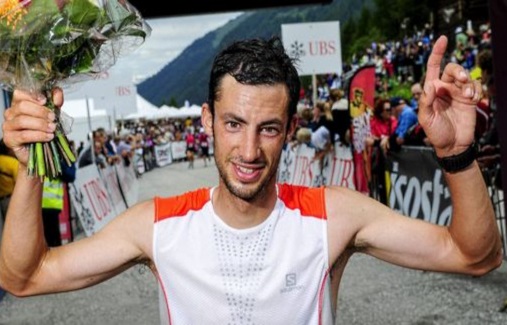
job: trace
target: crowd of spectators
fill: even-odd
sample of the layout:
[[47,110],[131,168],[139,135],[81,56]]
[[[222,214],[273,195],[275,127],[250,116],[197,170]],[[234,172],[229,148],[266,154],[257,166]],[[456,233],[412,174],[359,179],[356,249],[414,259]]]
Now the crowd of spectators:
[[[374,43],[362,52],[354,55],[350,64],[344,65],[344,74],[331,73],[317,76],[316,98],[310,86],[302,87],[298,109],[299,119],[298,129],[292,140],[291,146],[303,143],[316,150],[316,160],[320,159],[337,145],[351,146],[351,115],[349,102],[362,101],[363,93],[348,99],[347,86],[351,72],[366,64],[375,65],[375,91],[373,107],[357,108],[369,115],[370,133],[365,142],[365,147],[372,159],[372,168],[378,168],[378,157],[392,150],[399,150],[402,145],[431,146],[417,120],[418,101],[423,91],[425,67],[434,41],[433,32],[429,23],[421,30],[401,40]],[[123,121],[113,134],[99,128],[93,132],[93,155],[90,148],[80,149],[79,167],[92,163],[92,156],[100,167],[122,161],[126,164],[142,162],[147,172],[155,167],[154,145],[176,141],[186,141],[186,157],[189,169],[194,167],[194,156],[202,157],[205,164],[209,161],[208,140],[203,137],[199,117],[183,119],[169,119],[133,121]],[[448,48],[446,60],[462,65],[470,74],[473,79],[480,80],[484,89],[484,96],[477,107],[476,141],[484,151],[482,162],[484,166],[498,160],[499,152],[495,126],[494,86],[492,73],[491,32],[489,24],[483,24],[476,31],[458,26]]]
[[[355,145],[350,141],[351,119],[353,115],[348,106],[353,106],[369,115],[370,134],[365,141],[365,147],[372,161],[370,165],[374,169],[383,169],[381,157],[391,151],[398,151],[403,145],[432,147],[417,120],[418,102],[424,88],[425,67],[435,39],[431,26],[427,24],[423,29],[403,39],[384,42],[375,42],[363,51],[354,55],[350,64],[344,65],[344,74],[339,76],[335,73],[317,76],[316,91],[314,96],[311,86],[301,90],[299,111],[301,122],[293,141],[293,145],[303,143],[315,148],[319,157],[324,152],[332,150],[335,145]],[[499,163],[499,148],[495,122],[496,111],[492,61],[490,24],[481,24],[476,30],[471,28],[472,24],[467,24],[467,29],[457,26],[449,39],[446,61],[462,65],[473,79],[480,81],[483,87],[483,97],[476,107],[477,117],[475,140],[479,145],[480,155],[479,162],[485,168]],[[348,98],[347,93],[348,80],[354,71],[367,64],[375,66],[375,92],[373,105],[362,109],[357,105],[351,105],[357,100],[362,101],[363,94],[354,94],[354,98]]]
[[189,161],[189,168],[193,168],[194,155],[202,157],[205,167],[210,161],[209,152],[210,140],[202,128],[199,117],[189,117],[184,119],[135,120],[119,122],[115,131],[108,131],[102,127],[95,129],[91,135],[92,139],[88,142],[93,143],[93,150],[91,145],[86,146],[82,142],[77,150],[78,158],[78,167],[81,168],[94,163],[101,168],[121,162],[127,166],[134,163],[136,172],[140,170],[149,171],[156,167],[155,146],[169,143],[173,141],[185,141],[187,145],[185,159]]

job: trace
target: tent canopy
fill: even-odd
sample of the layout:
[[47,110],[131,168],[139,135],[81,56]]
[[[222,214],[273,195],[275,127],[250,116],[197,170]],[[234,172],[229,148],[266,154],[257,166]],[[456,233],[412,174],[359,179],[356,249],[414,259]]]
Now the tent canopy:
[[197,105],[185,106],[179,108],[163,105],[159,108],[149,102],[138,94],[137,97],[137,112],[130,114],[123,118],[125,120],[139,119],[143,118],[151,120],[167,118],[178,118],[197,117],[201,116],[201,107]]

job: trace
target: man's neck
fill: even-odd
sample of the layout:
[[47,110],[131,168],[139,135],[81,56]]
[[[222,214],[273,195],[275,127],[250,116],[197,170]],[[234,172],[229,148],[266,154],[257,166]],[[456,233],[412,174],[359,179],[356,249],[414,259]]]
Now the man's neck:
[[233,194],[222,184],[214,190],[212,200],[213,208],[218,217],[231,227],[241,229],[250,228],[260,224],[267,219],[273,210],[276,203],[277,195],[276,185],[273,186],[269,185],[267,189],[264,190],[262,195],[260,195],[252,201],[246,201],[237,197]]

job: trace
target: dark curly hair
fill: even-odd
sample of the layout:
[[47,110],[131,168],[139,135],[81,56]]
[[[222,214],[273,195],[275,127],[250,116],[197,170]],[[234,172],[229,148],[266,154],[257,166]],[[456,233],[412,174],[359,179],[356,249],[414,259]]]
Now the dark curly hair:
[[295,64],[295,59],[290,58],[286,53],[280,38],[276,36],[266,40],[259,38],[238,41],[234,42],[223,50],[215,57],[210,74],[208,94],[208,103],[213,116],[215,108],[215,101],[219,99],[220,95],[222,79],[227,75],[231,75],[237,82],[247,85],[273,85],[281,83],[287,86],[289,99],[288,110],[290,124],[290,117],[297,113],[297,104],[299,99],[300,81]]

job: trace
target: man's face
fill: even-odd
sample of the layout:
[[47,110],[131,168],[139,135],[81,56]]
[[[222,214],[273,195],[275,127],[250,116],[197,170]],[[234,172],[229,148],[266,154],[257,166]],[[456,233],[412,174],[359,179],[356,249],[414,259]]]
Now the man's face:
[[96,141],[95,140],[94,145],[95,154],[100,154],[102,151],[103,146],[101,142],[100,141]]
[[102,145],[106,143],[107,141],[107,134],[103,132],[98,132],[96,136],[96,140],[100,142]]
[[220,95],[215,103],[215,117],[212,117],[207,104],[204,105],[203,116],[203,123],[208,134],[214,134],[214,156],[220,177],[220,182],[232,195],[249,202],[263,198],[270,186],[276,184],[276,175],[283,145],[287,138],[291,136],[297,123],[297,118],[292,120],[290,126],[290,134],[287,136],[287,129],[288,113],[287,108],[289,99],[285,85],[265,86],[253,86],[240,84],[232,76],[227,76],[222,80]]
[[399,118],[400,115],[403,110],[404,106],[405,106],[405,102],[401,100],[400,100],[397,105],[394,106],[393,109],[394,116],[397,118]]

